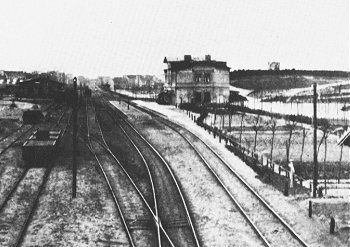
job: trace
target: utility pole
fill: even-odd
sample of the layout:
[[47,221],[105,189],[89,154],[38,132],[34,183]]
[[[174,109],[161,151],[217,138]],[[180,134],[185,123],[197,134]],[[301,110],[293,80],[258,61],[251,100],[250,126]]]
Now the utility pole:
[[313,197],[316,198],[317,194],[318,175],[318,170],[317,151],[317,85],[315,82],[313,85],[313,106],[314,114],[313,118],[314,136],[314,160],[313,179]]
[[73,166],[72,168],[73,172],[72,191],[72,198],[76,198],[76,187],[77,167],[77,114],[78,102],[77,83],[77,79],[78,78],[74,77],[73,82]]

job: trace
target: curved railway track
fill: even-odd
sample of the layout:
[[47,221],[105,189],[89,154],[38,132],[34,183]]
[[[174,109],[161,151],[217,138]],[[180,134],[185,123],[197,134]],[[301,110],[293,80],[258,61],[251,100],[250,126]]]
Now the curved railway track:
[[188,130],[170,121],[163,118],[154,112],[132,104],[134,107],[154,117],[161,123],[174,131],[179,135],[187,142],[202,161],[206,168],[212,173],[216,180],[222,187],[257,234],[265,246],[309,246],[294,230],[253,188],[237,173],[232,168],[217,152],[200,138]]
[[[143,165],[147,172],[147,176],[151,189],[152,199],[147,201],[149,204],[154,206],[152,207],[156,218],[159,219],[158,204],[157,200],[155,187],[152,175],[148,164],[145,158],[140,150],[122,126],[118,125],[118,126],[121,130],[126,138],[133,148],[137,153],[137,155],[141,158],[142,162],[142,166]],[[156,226],[157,233],[158,239],[158,246],[162,246],[161,234],[159,224],[155,224]],[[105,140],[106,139],[103,139],[104,145],[108,146]],[[102,130],[99,124],[99,129],[102,134]],[[142,188],[142,184],[140,184],[139,187]]]
[[[26,168],[25,169],[11,188],[0,205],[0,214],[6,214],[1,216],[0,224],[5,232],[10,230],[15,231],[10,233],[14,238],[5,237],[5,241],[7,240],[9,246],[14,246],[19,247],[21,245],[26,233],[28,227],[39,203],[39,200],[47,182],[51,171],[52,165],[47,168],[36,171]],[[65,114],[63,112],[54,126],[59,125]],[[70,118],[68,118],[67,123],[64,128],[62,136],[64,135],[68,127]],[[34,181],[32,177],[38,175],[39,172],[39,178]],[[23,197],[28,198],[23,201]],[[13,219],[10,222],[9,219]]]
[[[124,168],[120,162],[116,157],[109,147],[106,141],[98,121],[96,121],[97,126],[99,134],[99,138],[95,133],[91,136],[89,120],[87,120],[88,132],[88,147],[94,156],[98,164],[99,168],[102,172],[104,178],[111,193],[113,200],[116,205],[129,241],[131,246],[138,246],[135,240],[138,236],[134,236],[134,232],[132,228],[132,222],[126,218],[127,214],[129,219],[133,217],[123,205],[123,198],[119,199],[118,194],[118,187],[109,173],[108,168],[102,163],[109,163],[107,162],[101,162],[102,159],[98,153],[102,153],[96,147],[94,148],[93,142],[95,142],[107,152],[117,164],[118,168],[123,171],[125,178],[129,181],[124,181],[124,186],[128,183],[134,188],[129,188],[129,196],[132,197],[131,194],[136,192],[137,197],[141,200],[140,205],[135,206],[141,208],[146,208],[151,217],[150,220],[155,223],[156,233],[154,234],[156,239],[153,244],[149,244],[149,246],[154,246],[155,243],[158,246],[174,246],[167,234],[161,226],[158,221],[158,217],[153,211],[154,209],[149,203],[134,180]],[[167,241],[165,245],[161,242],[160,232],[161,230]],[[142,233],[147,235],[147,232]],[[141,245],[146,243],[144,241]],[[145,231],[148,231],[147,227]],[[94,150],[97,149],[97,152]]]
[[114,118],[117,124],[122,130],[124,134],[138,146],[139,146],[143,153],[144,159],[147,163],[155,184],[155,190],[159,207],[159,218],[163,226],[176,246],[200,246],[196,231],[195,231],[189,211],[185,199],[173,173],[169,165],[156,149],[126,120],[115,119],[115,115],[114,109],[104,102],[103,103],[107,110],[108,109],[111,117]]
[[174,124],[160,120],[164,124],[183,137],[189,145],[190,145],[223,188],[261,239],[265,246],[308,246],[286,221],[280,216],[276,212],[243,178],[233,170],[231,166],[211,147],[196,135],[189,131]]

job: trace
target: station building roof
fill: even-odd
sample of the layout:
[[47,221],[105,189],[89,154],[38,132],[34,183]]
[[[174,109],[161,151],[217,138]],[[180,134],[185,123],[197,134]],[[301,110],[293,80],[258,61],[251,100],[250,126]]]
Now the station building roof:
[[193,58],[189,55],[185,55],[183,59],[177,58],[165,57],[163,61],[163,63],[167,63],[168,65],[168,69],[172,71],[178,71],[182,70],[191,69],[196,66],[213,67],[219,69],[228,70],[229,72],[230,68],[231,67],[228,67],[226,62],[222,61],[220,61],[212,60],[210,55],[206,55],[205,58]]

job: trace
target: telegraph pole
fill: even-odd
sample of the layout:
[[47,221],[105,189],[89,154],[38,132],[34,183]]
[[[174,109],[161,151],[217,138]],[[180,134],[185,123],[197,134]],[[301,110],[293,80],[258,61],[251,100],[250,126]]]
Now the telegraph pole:
[[317,85],[315,82],[313,85],[313,106],[314,114],[313,118],[314,136],[314,148],[314,160],[313,179],[313,197],[316,198],[317,194],[318,174],[318,170],[317,151]]
[[73,172],[72,191],[72,198],[76,198],[76,187],[77,167],[77,114],[78,102],[77,83],[77,79],[78,78],[74,77],[73,82],[73,166],[72,168]]

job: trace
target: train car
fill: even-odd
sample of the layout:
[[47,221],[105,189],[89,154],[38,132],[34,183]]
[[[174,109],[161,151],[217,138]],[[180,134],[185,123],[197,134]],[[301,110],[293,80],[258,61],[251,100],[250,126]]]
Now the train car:
[[39,108],[34,108],[36,109],[32,109],[24,111],[22,117],[24,123],[27,124],[37,124],[43,121],[44,117],[43,113],[42,112]]
[[42,130],[35,130],[30,136],[24,143],[22,147],[22,156],[26,167],[47,167],[51,165],[53,160],[58,152],[58,147],[60,143],[61,139],[62,131],[61,129],[54,129],[46,130],[40,129]]

